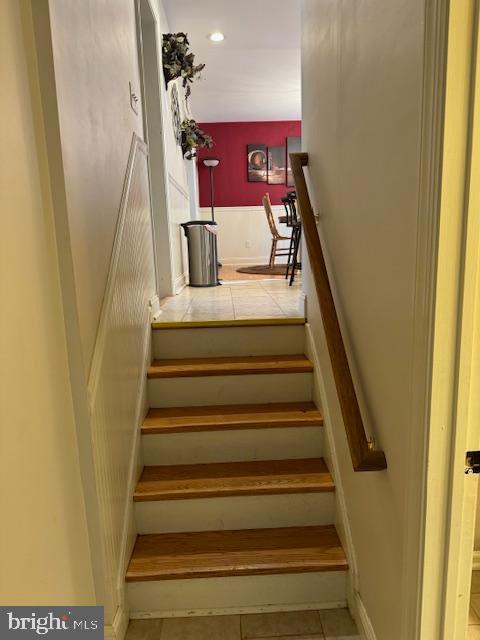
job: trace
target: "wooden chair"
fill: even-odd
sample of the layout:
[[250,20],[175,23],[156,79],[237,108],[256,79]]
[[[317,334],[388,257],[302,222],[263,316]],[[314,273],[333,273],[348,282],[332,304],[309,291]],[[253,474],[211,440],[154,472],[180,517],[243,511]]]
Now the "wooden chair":
[[289,250],[285,248],[277,248],[278,241],[291,241],[290,237],[280,235],[276,226],[272,209],[271,201],[268,193],[266,193],[262,199],[270,230],[272,237],[272,244],[269,263],[270,268],[273,268],[275,264],[275,258],[278,256],[289,256]]

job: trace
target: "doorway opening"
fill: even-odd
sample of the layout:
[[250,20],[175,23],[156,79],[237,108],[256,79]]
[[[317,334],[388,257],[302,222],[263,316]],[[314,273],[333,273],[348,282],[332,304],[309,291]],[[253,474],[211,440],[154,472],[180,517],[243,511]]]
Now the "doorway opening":
[[[217,234],[218,278],[220,286],[191,286],[186,273],[186,288],[163,300],[161,321],[170,322],[305,317],[305,310],[301,266],[301,222],[295,204],[295,188],[289,166],[289,153],[301,151],[301,121],[300,0],[283,0],[276,2],[274,12],[258,12],[252,3],[247,8],[217,1],[210,8],[210,15],[197,3],[163,0],[169,34],[187,34],[190,50],[195,56],[194,64],[206,65],[191,87],[191,96],[185,96],[181,80],[167,84],[176,89],[186,118],[194,119],[203,134],[212,139],[214,146],[198,147],[192,159],[185,153],[183,163],[190,184],[198,186],[190,192],[190,220],[215,221]],[[282,35],[288,33],[288,46]]]

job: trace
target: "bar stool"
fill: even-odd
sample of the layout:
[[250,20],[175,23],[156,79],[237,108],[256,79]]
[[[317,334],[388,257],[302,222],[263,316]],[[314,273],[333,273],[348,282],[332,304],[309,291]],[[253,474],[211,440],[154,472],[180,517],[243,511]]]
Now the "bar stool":
[[301,262],[298,261],[298,254],[301,241],[302,228],[301,221],[298,215],[296,205],[296,192],[293,191],[288,193],[282,200],[286,213],[286,223],[292,230],[289,252],[287,261],[286,276],[285,276],[287,280],[290,274],[290,280],[289,285],[291,286],[294,281],[296,270],[301,268]]

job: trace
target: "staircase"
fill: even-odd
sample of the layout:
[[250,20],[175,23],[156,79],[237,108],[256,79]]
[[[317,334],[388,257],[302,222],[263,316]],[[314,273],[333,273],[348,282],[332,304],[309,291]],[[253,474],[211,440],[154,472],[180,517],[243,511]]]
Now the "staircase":
[[323,458],[322,416],[312,400],[313,366],[305,355],[305,323],[298,319],[262,321],[260,325],[231,322],[212,327],[208,322],[192,328],[184,325],[153,329],[154,359],[148,373],[149,412],[142,427],[144,468],[133,496],[138,535],[126,575],[128,598],[132,617],[219,613],[235,611],[285,610],[345,606],[347,561],[335,528],[335,485]]

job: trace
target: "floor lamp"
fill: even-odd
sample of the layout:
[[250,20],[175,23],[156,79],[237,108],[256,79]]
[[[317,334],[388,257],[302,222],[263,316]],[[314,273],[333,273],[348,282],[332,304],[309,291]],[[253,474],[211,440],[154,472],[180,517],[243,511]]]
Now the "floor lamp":
[[[219,165],[220,159],[213,157],[209,157],[202,160],[205,167],[209,168],[210,186],[210,195],[211,217],[212,221],[215,222],[214,205],[214,190],[213,169]],[[222,266],[220,262],[217,263],[220,268]]]
[[211,157],[203,159],[203,163],[206,168],[207,166],[209,170],[210,182],[210,200],[212,221],[215,221],[214,210],[214,192],[213,169],[217,167],[220,161],[218,158]]

